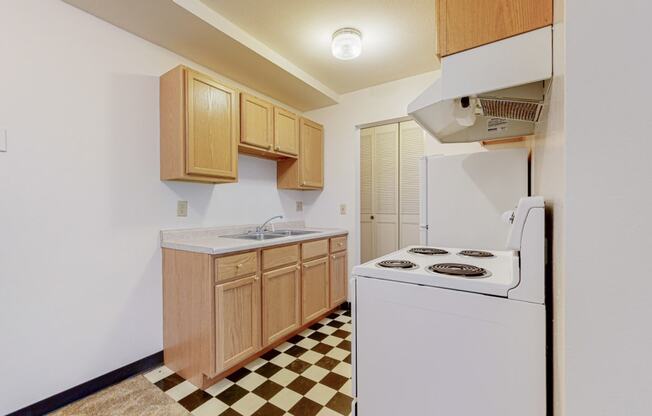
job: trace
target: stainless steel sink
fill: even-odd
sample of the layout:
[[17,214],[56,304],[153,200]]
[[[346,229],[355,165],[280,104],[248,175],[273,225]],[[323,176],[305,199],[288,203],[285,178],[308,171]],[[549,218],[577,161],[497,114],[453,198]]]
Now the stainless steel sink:
[[264,232],[262,233],[249,233],[243,234],[231,235],[221,236],[224,238],[242,239],[251,240],[265,240],[277,238],[281,238],[287,236],[286,234]]
[[317,231],[299,230],[293,229],[291,230],[276,230],[272,233],[277,234],[281,234],[285,236],[304,235],[308,234],[317,233]]
[[285,237],[290,236],[303,235],[315,233],[318,231],[299,230],[295,229],[291,229],[289,230],[280,230],[260,232],[253,232],[241,234],[231,235],[226,235],[221,237],[226,238],[241,239],[252,240],[265,240]]

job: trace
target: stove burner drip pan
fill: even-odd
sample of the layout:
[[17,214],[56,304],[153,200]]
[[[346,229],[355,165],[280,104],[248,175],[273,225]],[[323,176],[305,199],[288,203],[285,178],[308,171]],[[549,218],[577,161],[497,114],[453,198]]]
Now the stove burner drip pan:
[[384,268],[390,268],[408,270],[414,269],[418,267],[418,265],[412,262],[405,260],[384,260],[377,263],[377,266]]
[[496,257],[493,253],[485,251],[477,250],[463,250],[458,253],[458,254],[462,256],[481,258],[483,258]]
[[409,250],[407,251],[414,254],[431,255],[441,255],[448,254],[449,252],[445,250],[437,248],[425,247],[416,247]]
[[432,265],[427,268],[428,271],[435,273],[459,277],[474,279],[479,279],[489,277],[490,273],[486,269],[472,265],[457,263],[441,263]]

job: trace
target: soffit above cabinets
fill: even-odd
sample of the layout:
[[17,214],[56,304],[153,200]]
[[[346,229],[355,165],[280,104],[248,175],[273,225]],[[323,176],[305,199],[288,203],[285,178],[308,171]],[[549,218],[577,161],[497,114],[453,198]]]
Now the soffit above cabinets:
[[337,93],[238,27],[198,0],[63,0],[68,3],[97,17],[208,68],[222,75],[301,111],[306,111],[338,103]]

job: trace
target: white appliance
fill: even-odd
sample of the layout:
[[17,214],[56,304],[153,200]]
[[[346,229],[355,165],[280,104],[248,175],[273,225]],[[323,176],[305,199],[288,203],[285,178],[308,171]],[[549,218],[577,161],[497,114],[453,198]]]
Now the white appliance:
[[512,208],[515,202],[528,194],[528,153],[526,149],[506,149],[493,151],[447,156],[426,156],[420,160],[420,244],[435,246],[468,247],[503,250],[510,227],[500,219],[501,213]]
[[441,58],[441,77],[408,105],[407,112],[426,130],[441,142],[467,142],[534,134],[535,123],[539,120],[552,72],[552,26],[543,28]]
[[461,248],[408,247],[354,268],[352,281],[353,343],[353,385],[355,416],[435,415],[456,416],[546,416],[546,328],[544,298],[544,203],[542,197],[527,197],[520,200],[515,211],[506,215],[511,225],[506,250],[486,252],[474,250],[463,252]]

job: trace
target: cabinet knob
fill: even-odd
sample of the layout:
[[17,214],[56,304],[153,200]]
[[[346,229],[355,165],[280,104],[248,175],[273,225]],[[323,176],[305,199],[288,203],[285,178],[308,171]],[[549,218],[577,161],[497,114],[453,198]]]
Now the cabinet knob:
[[337,257],[334,255],[332,255],[331,258],[334,259]]
[[272,147],[272,146],[270,143],[267,147],[267,149],[271,149]]
[[301,268],[300,264],[299,266],[298,264],[296,267],[297,270],[300,270]]
[[305,186],[306,185],[306,181],[302,181],[302,185]]
[[244,265],[242,264],[236,264],[238,265],[235,267],[240,268]]
[[343,244],[344,243],[340,242],[339,241],[338,246],[342,247],[340,246],[343,246]]
[[275,146],[274,149],[278,151],[280,148],[279,146]]

